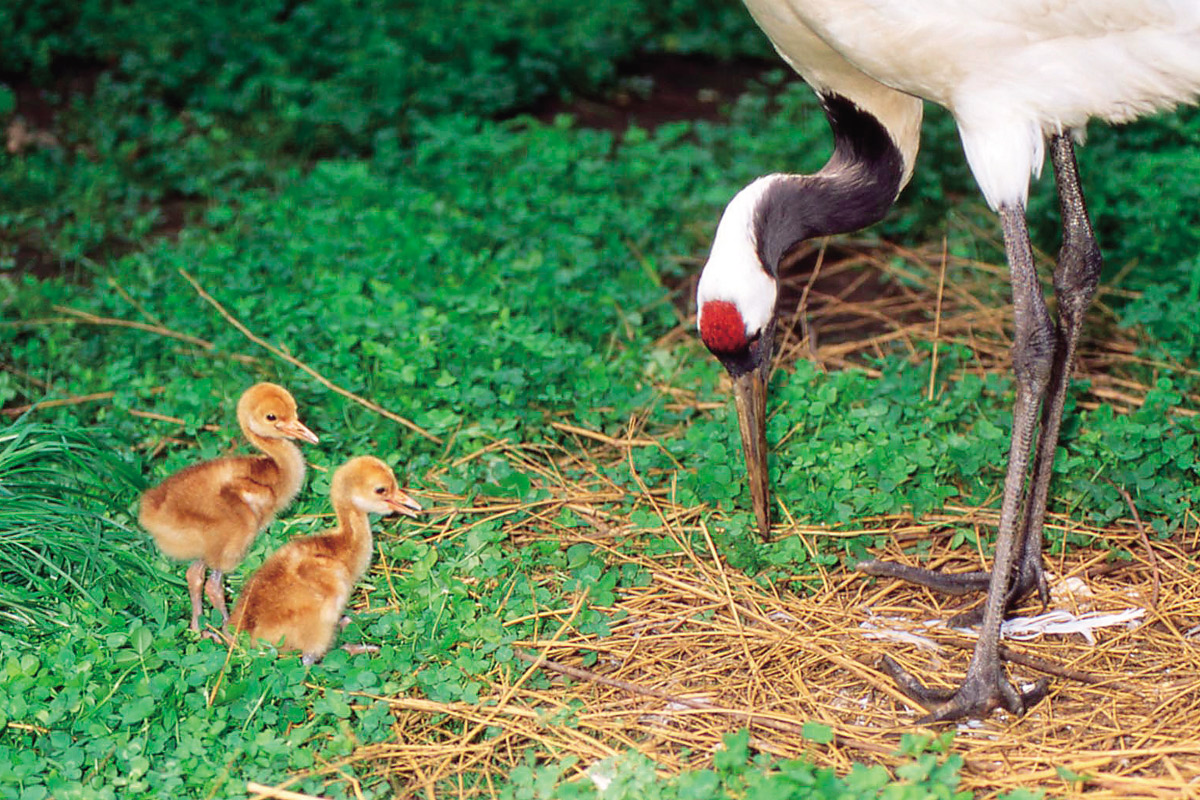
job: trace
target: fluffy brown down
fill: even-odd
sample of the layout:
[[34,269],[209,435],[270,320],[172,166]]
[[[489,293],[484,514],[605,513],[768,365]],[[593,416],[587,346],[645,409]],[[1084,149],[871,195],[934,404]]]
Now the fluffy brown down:
[[221,575],[240,563],[253,539],[297,495],[306,471],[304,458],[292,438],[317,443],[317,437],[298,420],[295,400],[285,389],[269,382],[251,386],[240,398],[237,411],[240,426],[247,440],[264,454],[260,455],[221,458],[193,465],[174,474],[143,494],[138,519],[164,554],[177,559],[194,561],[187,573],[193,608],[192,628],[197,631],[200,608],[200,590],[206,568],[214,571],[207,590],[210,600],[226,618]]
[[381,460],[367,456],[351,459],[334,473],[330,494],[338,526],[320,534],[292,540],[276,551],[246,583],[229,619],[234,631],[244,631],[287,650],[300,650],[307,664],[319,660],[331,647],[341,615],[354,585],[367,569],[372,554],[373,542],[368,513],[386,514],[396,511],[413,517],[422,508],[399,488],[392,470]]

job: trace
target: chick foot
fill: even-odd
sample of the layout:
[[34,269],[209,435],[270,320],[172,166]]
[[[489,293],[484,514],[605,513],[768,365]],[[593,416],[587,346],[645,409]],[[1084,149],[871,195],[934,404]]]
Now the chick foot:
[[[342,650],[346,651],[349,655],[356,655],[379,652],[379,646],[367,644],[356,644],[348,643],[340,646]],[[321,661],[324,657],[324,653],[317,654],[313,653],[304,653],[301,660],[305,666],[310,666]]]
[[379,646],[367,644],[348,644],[340,645],[343,650],[352,655],[358,655],[366,653],[375,653],[380,651]]
[[209,629],[200,633],[200,638],[210,640],[220,644],[228,646],[232,645],[233,641],[232,637],[224,629],[220,631]]

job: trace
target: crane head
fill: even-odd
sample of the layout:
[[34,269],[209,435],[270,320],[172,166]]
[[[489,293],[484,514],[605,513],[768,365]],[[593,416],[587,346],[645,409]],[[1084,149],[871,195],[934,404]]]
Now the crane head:
[[396,512],[415,518],[422,509],[421,505],[399,488],[393,471],[386,463],[372,456],[360,456],[347,461],[334,474],[331,484],[331,495],[334,499],[335,508],[343,498],[348,500],[361,511],[386,515]]
[[298,439],[315,444],[319,442],[319,437],[299,421],[296,403],[292,395],[284,388],[272,383],[263,382],[255,385],[246,390],[239,400],[237,412],[242,428],[266,439]]
[[731,378],[755,516],[763,539],[770,537],[769,490],[765,431],[767,386],[775,331],[775,305],[778,289],[774,270],[765,265],[756,242],[756,229],[760,223],[756,208],[769,179],[760,179],[741,191],[728,205],[719,225],[710,256],[701,275],[697,290],[698,327],[702,341],[724,366]]
[[700,331],[703,342],[725,367],[731,378],[753,507],[760,533],[766,541],[769,537],[770,526],[767,451],[765,432],[767,385],[774,330],[773,316],[765,327],[747,335],[741,322],[742,317],[737,308],[728,301],[713,300],[700,307]]

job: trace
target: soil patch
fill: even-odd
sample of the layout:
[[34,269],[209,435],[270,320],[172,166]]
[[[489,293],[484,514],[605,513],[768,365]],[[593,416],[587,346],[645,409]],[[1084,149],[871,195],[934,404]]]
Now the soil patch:
[[[669,122],[702,120],[719,121],[725,118],[730,104],[766,73],[784,68],[780,62],[754,59],[723,61],[705,57],[658,54],[645,57],[624,66],[617,86],[601,97],[580,96],[564,100],[546,101],[527,111],[537,119],[548,122],[562,113],[574,116],[577,126],[622,132],[634,125],[651,129]],[[789,73],[787,80],[800,80]]]

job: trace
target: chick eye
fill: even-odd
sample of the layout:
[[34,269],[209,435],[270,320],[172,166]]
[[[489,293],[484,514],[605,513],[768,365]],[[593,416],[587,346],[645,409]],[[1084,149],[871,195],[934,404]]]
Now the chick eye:
[[379,486],[374,490],[377,495],[382,495],[386,493],[386,488],[382,486]]
[[266,415],[266,419],[271,422],[272,422],[276,421],[277,417],[274,413],[269,413]]

